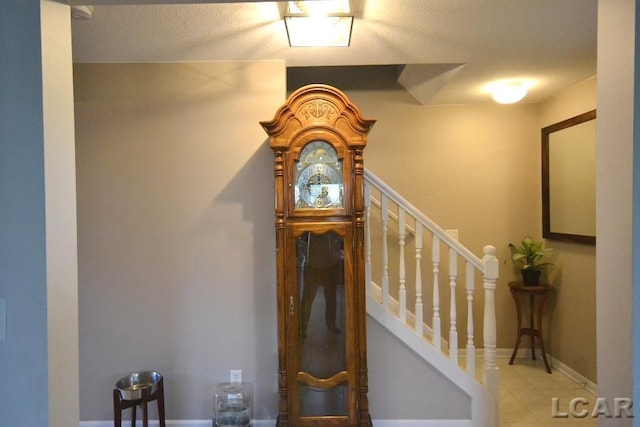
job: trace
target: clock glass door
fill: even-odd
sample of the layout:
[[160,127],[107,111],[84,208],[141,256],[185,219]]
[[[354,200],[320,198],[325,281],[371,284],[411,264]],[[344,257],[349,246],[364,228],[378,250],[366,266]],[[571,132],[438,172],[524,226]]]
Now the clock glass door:
[[350,265],[350,251],[345,250],[345,231],[349,229],[343,223],[342,231],[333,229],[323,229],[296,233],[295,242],[297,265],[295,290],[298,300],[299,313],[296,324],[291,326],[296,329],[297,351],[293,353],[297,359],[292,364],[295,368],[292,387],[297,398],[292,409],[303,421],[307,417],[310,425],[313,417],[336,417],[336,421],[341,418],[346,422],[351,414],[349,402],[349,367],[347,347],[347,334],[350,315],[345,308],[352,297],[349,282],[351,277],[345,277],[345,265]]

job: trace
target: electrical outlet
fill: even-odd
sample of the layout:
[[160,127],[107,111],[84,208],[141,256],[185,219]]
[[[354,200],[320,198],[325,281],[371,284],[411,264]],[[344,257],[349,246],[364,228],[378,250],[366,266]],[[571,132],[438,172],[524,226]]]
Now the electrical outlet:
[[238,383],[238,384],[242,383],[242,370],[230,370],[230,382],[233,383]]

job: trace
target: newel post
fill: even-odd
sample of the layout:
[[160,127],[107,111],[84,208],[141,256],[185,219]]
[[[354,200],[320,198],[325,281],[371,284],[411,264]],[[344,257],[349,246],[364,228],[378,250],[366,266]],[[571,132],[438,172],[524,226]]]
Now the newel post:
[[485,293],[484,298],[484,319],[483,328],[485,375],[485,383],[490,392],[496,397],[496,404],[499,400],[499,384],[498,369],[496,365],[496,343],[497,339],[496,326],[495,299],[496,281],[498,277],[498,260],[495,255],[496,251],[495,247],[488,245],[483,248],[484,255],[482,260],[484,268],[483,285]]

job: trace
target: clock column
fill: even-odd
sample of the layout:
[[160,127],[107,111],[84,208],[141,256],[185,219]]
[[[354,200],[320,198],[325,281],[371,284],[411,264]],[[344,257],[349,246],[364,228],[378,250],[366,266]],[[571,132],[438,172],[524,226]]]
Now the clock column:
[[[283,149],[274,149],[274,185],[275,207],[276,257],[276,262],[277,266],[281,266],[285,264],[284,240],[285,236],[284,230],[285,224],[285,201],[284,156]],[[278,426],[287,426],[287,414],[288,410],[287,399],[287,378],[286,363],[285,358],[281,356],[286,354],[285,340],[279,337],[286,337],[285,322],[278,321],[278,351],[279,355],[278,366],[279,414],[277,422]],[[278,319],[283,319],[286,315],[286,295],[284,286],[277,286],[277,313]],[[277,283],[284,283],[285,277],[283,268],[276,268],[277,279]]]

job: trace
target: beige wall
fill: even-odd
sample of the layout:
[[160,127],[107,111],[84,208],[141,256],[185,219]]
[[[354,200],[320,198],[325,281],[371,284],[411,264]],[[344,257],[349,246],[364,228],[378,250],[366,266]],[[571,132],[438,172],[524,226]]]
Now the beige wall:
[[[365,166],[385,181],[444,229],[459,229],[460,241],[481,257],[484,244],[496,245],[501,270],[496,293],[498,348],[512,349],[516,332],[516,312],[506,283],[519,278],[510,261],[507,246],[508,242],[519,242],[526,233],[540,239],[542,234],[541,205],[541,128],[595,108],[595,78],[567,90],[543,104],[427,106],[420,105],[395,82],[395,69],[371,69],[368,77],[345,73],[338,75],[320,74],[311,69],[289,77],[289,90],[307,82],[324,81],[342,87],[360,108],[364,116],[376,119],[365,153]],[[548,245],[556,249],[557,265],[542,276],[556,287],[556,293],[547,306],[545,321],[548,351],[560,361],[592,381],[596,380],[595,323],[595,247],[550,241]],[[481,346],[483,294],[477,291],[475,306],[476,344]],[[449,305],[445,260],[441,268],[441,308]],[[466,323],[466,310],[458,309],[459,346],[464,347],[466,338],[461,331]],[[457,307],[466,307],[465,293],[459,288],[457,296]],[[408,265],[407,288],[413,288],[413,266]],[[441,311],[442,325],[448,325],[447,309]],[[412,240],[408,239],[407,254],[412,252]],[[431,292],[427,289],[424,297],[430,302]],[[422,257],[428,260],[428,243]],[[425,317],[431,316],[429,307],[425,307]],[[376,269],[373,279],[381,282]],[[429,266],[425,265],[422,272],[430,272]],[[398,281],[391,271],[391,282]]]
[[[211,419],[213,393],[217,383],[228,381],[230,369],[242,369],[245,380],[255,385],[255,419],[275,419],[277,412],[277,356],[273,210],[273,155],[258,121],[271,119],[285,97],[283,62],[259,63],[118,64],[75,64],[77,146],[81,420],[111,420],[111,393],[116,379],[132,370],[156,369],[165,376],[167,419]],[[384,328],[372,326],[368,338],[372,412],[374,418],[462,418],[470,416],[470,398],[395,339]],[[427,396],[436,384],[439,392],[417,405],[404,395]]]
[[[527,104],[508,106],[493,105],[428,107],[417,104],[412,97],[401,89],[390,92],[353,92],[349,95],[358,102],[365,114],[378,120],[371,134],[365,157],[365,165],[443,228],[459,230],[460,241],[481,257],[483,245],[491,244],[496,247],[501,269],[496,295],[498,348],[512,348],[515,334],[515,308],[506,284],[517,277],[508,261],[507,243],[521,239],[526,234],[540,235],[540,167],[538,115],[539,106]],[[483,296],[481,290],[476,293],[475,314],[476,334],[475,339],[478,346],[482,344],[482,317]],[[441,286],[442,307],[448,307],[448,291]],[[458,318],[459,325],[466,325],[466,313],[459,309]],[[465,307],[464,292],[458,292],[458,307]],[[448,280],[443,269],[441,283],[446,284]],[[446,310],[443,310],[443,325],[447,325]],[[464,340],[462,332],[458,339]]]
[[[595,78],[540,105],[523,104],[510,106],[487,105],[426,107],[418,105],[405,93],[355,93],[350,95],[359,102],[366,114],[379,120],[372,132],[366,154],[366,165],[441,226],[460,230],[460,240],[480,256],[484,244],[497,246],[498,257],[502,262],[496,297],[498,336],[498,348],[513,348],[515,333],[515,309],[506,284],[517,277],[508,259],[507,243],[517,241],[526,234],[541,238],[541,197],[540,128],[595,108]],[[548,245],[557,251],[557,265],[548,271],[546,279],[556,287],[556,295],[548,304],[546,322],[548,350],[552,356],[592,381],[596,382],[595,289],[595,247],[549,241]],[[476,306],[476,325],[481,325],[482,296],[478,295]],[[481,328],[476,328],[476,343],[482,343]],[[464,294],[458,294],[458,307],[464,307]],[[459,312],[459,325],[465,325],[466,315]],[[447,308],[448,298],[445,291],[441,305]],[[459,345],[464,345],[461,333]]]
[[[554,286],[555,292],[548,311],[550,315],[549,327],[550,333],[549,352],[557,359],[592,381],[596,383],[596,307],[595,274],[596,251],[595,246],[547,240],[547,246],[553,248],[556,253],[555,266],[549,269],[549,281]],[[540,116],[540,127],[544,127],[575,116],[596,108],[596,92],[597,82],[595,77],[563,91],[541,105]]]
[[215,385],[229,380],[229,369],[242,369],[245,381],[255,384],[255,418],[274,419],[277,412],[277,366],[273,208],[273,156],[258,120],[270,119],[284,100],[285,87],[283,62],[240,63],[138,64],[75,64],[78,212],[80,373],[81,420],[112,420],[112,390],[117,378],[131,371],[152,369],[164,374],[167,419],[211,419]]

